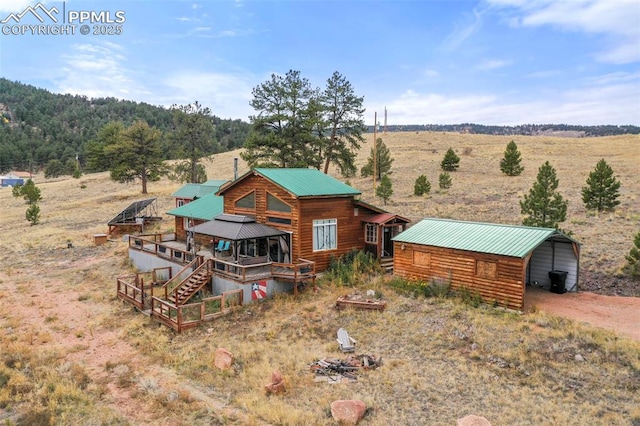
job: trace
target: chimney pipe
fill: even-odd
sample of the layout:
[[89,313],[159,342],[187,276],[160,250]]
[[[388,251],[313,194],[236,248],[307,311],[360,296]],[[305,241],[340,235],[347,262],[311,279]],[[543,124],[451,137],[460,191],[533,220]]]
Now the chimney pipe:
[[234,157],[234,180],[237,180],[238,176],[238,158],[236,157]]

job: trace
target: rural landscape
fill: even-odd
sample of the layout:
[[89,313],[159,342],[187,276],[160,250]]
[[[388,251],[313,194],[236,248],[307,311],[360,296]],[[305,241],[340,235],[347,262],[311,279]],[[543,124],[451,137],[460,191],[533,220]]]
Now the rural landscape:
[[[111,235],[107,244],[94,245],[93,235],[107,232],[107,221],[133,201],[156,196],[162,220],[147,232],[172,232],[173,220],[164,213],[176,205],[172,195],[181,185],[166,178],[148,184],[148,194],[142,196],[139,182],[117,183],[105,172],[45,178],[42,171],[33,177],[42,194],[39,223],[33,226],[25,218],[26,203],[8,188],[0,189],[3,275],[0,280],[0,418],[5,424],[162,425],[225,424],[252,425],[331,425],[331,401],[357,398],[368,405],[362,425],[452,424],[469,413],[484,417],[494,424],[572,424],[633,425],[640,424],[640,349],[638,309],[627,319],[627,333],[586,320],[577,321],[530,304],[524,313],[508,311],[457,295],[425,295],[380,270],[354,271],[348,287],[332,280],[330,275],[318,278],[316,291],[307,287],[296,297],[286,294],[249,305],[192,331],[176,334],[116,299],[115,278],[132,272],[123,235]],[[413,131],[378,133],[394,158],[389,175],[393,191],[383,208],[416,222],[425,216],[510,224],[522,224],[519,202],[535,182],[539,167],[547,160],[557,170],[558,191],[568,202],[567,219],[559,226],[581,244],[579,291],[622,301],[638,301],[640,284],[623,271],[640,224],[639,135],[575,137],[465,134],[458,132]],[[357,380],[332,383],[316,381],[310,366],[322,359],[343,358],[334,337],[341,326],[357,341],[357,352],[384,360],[378,368],[357,371]],[[591,170],[604,158],[621,183],[618,207],[605,213],[585,209],[580,193]],[[336,298],[346,293],[374,291],[388,303],[384,312],[335,309]],[[241,158],[241,148],[213,155],[202,163],[209,179],[234,179],[234,158]],[[521,151],[524,170],[519,176],[507,176],[499,169],[505,148],[512,139]],[[374,194],[372,177],[343,177],[332,167],[328,172],[362,192],[362,201],[382,206],[382,200]],[[451,173],[451,187],[438,189],[441,160],[450,147],[460,156],[459,168]],[[214,353],[221,347],[233,354],[233,368],[222,371],[214,366]],[[264,390],[275,370],[283,375],[286,392],[268,396]],[[367,132],[356,159],[357,170],[366,164],[375,136]],[[414,196],[414,181],[424,174],[433,186],[428,195]],[[574,294],[552,295],[560,304]],[[250,167],[240,159],[238,172],[245,173]]]

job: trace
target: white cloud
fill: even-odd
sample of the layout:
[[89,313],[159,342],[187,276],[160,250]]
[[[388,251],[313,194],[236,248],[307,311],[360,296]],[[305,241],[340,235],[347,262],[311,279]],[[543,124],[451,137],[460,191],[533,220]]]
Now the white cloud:
[[447,36],[442,45],[443,48],[448,51],[455,51],[462,43],[479,29],[482,23],[482,13],[475,9],[474,9],[472,15],[465,15],[464,22],[456,23],[452,32]]
[[511,61],[499,60],[485,60],[476,66],[476,69],[483,70],[483,71],[492,70],[505,67],[511,65]]
[[489,4],[499,8],[507,8],[516,9],[517,16],[510,21],[518,25],[534,27],[549,25],[566,31],[581,32],[606,35],[604,42],[607,47],[596,54],[596,58],[602,62],[621,64],[640,61],[640,7],[637,0],[588,0],[556,1],[547,0],[537,1],[507,0],[487,0]]
[[213,114],[225,118],[240,118],[247,121],[248,115],[255,113],[249,105],[253,85],[251,77],[240,73],[228,73],[230,74],[184,70],[173,73],[162,80],[161,84],[167,87],[164,93],[171,93],[171,99],[157,97],[157,103],[169,106],[173,104],[185,104],[197,101],[212,110]]
[[[33,6],[37,4],[29,0],[0,0],[0,12],[5,13],[3,12],[10,13],[18,13],[22,11],[27,7],[31,5]],[[0,19],[4,19],[3,15]],[[41,3],[46,4],[44,1]]]
[[576,87],[568,90],[551,93],[543,98],[521,99],[508,97],[502,94],[484,94],[476,93],[452,95],[437,93],[419,93],[409,90],[391,101],[387,100],[370,103],[366,102],[367,111],[381,111],[387,105],[389,124],[455,124],[469,122],[488,125],[515,125],[531,123],[538,124],[561,123],[581,125],[599,125],[603,124],[624,125],[631,124],[640,126],[640,100],[638,96],[640,83],[640,73],[613,73],[586,79]]
[[55,81],[58,92],[84,95],[90,97],[113,97],[127,99],[134,99],[141,91],[137,89],[138,84],[134,81],[135,77],[126,67],[127,58],[125,49],[120,45],[110,42],[88,43],[73,45],[70,53],[62,56],[63,63],[61,77]]

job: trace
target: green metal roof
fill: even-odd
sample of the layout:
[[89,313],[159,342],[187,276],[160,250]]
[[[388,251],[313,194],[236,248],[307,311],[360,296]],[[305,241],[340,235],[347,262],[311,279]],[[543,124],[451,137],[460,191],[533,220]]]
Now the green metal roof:
[[[176,191],[172,196],[177,198],[192,199],[200,198],[206,195],[211,194],[215,194],[219,189],[226,181],[218,180],[212,180],[203,184],[189,183],[186,184]],[[223,182],[219,184],[218,182]]]
[[223,213],[224,203],[224,198],[213,194],[209,194],[167,212],[167,214],[175,216],[186,217],[201,220],[211,220],[215,217]]
[[361,194],[359,191],[344,183],[316,169],[300,168],[256,168],[254,171],[298,197],[328,196],[347,195],[355,196]]
[[574,241],[555,229],[472,222],[443,219],[426,218],[406,230],[392,239],[395,241],[419,244],[454,249],[522,258],[526,256],[544,241],[553,236],[555,240]]

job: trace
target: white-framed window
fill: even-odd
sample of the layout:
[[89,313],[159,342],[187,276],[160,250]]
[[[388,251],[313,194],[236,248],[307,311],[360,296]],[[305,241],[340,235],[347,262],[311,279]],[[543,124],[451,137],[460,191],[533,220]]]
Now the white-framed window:
[[178,199],[177,202],[177,207],[180,207],[184,205],[185,204],[185,200],[183,199]]
[[371,244],[377,244],[378,240],[377,224],[373,224],[367,223],[365,226],[365,242]]
[[322,219],[313,221],[313,251],[329,250],[337,248],[337,219]]

